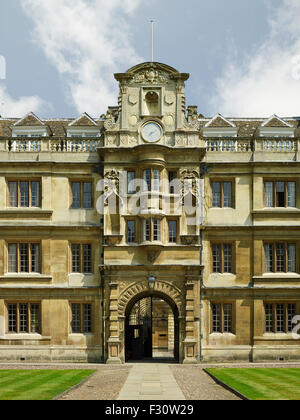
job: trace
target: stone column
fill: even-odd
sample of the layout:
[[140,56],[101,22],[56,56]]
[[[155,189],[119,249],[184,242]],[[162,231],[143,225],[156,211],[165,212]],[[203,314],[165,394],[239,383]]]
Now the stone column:
[[183,364],[193,364],[197,363],[196,354],[196,346],[197,342],[195,336],[195,310],[194,306],[195,302],[194,295],[194,283],[188,280],[186,284],[186,319],[184,347],[184,357]]
[[108,350],[108,357],[107,364],[121,364],[120,354],[121,348],[121,343],[119,335],[119,330],[118,307],[118,283],[114,282],[110,282],[109,285],[110,290],[109,313],[109,327]]

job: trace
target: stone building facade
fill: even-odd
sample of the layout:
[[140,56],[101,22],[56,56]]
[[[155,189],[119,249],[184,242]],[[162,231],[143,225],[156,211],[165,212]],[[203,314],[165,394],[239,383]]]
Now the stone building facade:
[[[300,138],[299,119],[274,116],[267,119],[226,118],[219,114],[212,118],[203,117],[195,106],[185,106],[185,84],[190,76],[161,63],[143,63],[114,76],[120,87],[118,106],[108,108],[107,113],[96,120],[85,113],[76,119],[40,119],[31,112],[23,118],[0,118],[0,226],[0,361],[55,361],[123,363],[130,359],[133,349],[140,358],[151,356],[154,336],[151,305],[158,301],[166,301],[172,316],[172,344],[175,359],[181,363],[198,363],[202,361],[287,361],[300,359],[300,343],[295,322],[300,311]],[[136,308],[140,301],[148,302],[138,317]],[[132,323],[132,311],[138,320]]]

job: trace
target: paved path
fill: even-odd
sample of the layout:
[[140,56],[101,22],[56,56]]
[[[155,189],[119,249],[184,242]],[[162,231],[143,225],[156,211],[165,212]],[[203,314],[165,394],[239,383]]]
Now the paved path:
[[126,381],[117,399],[120,400],[186,400],[174,377],[169,366],[162,364],[134,364]]

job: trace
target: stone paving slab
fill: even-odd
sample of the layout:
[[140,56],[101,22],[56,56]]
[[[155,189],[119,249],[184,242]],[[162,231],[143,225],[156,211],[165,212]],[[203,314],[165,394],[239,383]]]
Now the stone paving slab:
[[135,364],[132,368],[126,381],[121,391],[118,396],[117,400],[124,400],[128,399],[135,400],[185,400],[185,397],[178,385],[168,365],[160,364]]

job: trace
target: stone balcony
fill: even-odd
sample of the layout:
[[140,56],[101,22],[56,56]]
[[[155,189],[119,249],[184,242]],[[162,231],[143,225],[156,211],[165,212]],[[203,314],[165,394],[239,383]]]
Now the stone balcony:
[[95,162],[99,161],[98,149],[101,145],[102,140],[99,138],[65,138],[51,137],[29,138],[14,138],[0,137],[0,153],[2,161],[70,161],[74,161],[74,155],[77,155],[76,161],[78,161],[78,155],[80,155],[79,161],[88,161]]
[[248,162],[252,161],[255,162],[266,161],[270,162],[279,161],[291,162],[300,161],[300,138],[289,138],[285,137],[279,138],[273,138],[259,137],[251,139],[243,138],[229,138],[225,139],[219,138],[211,138],[206,141],[206,159],[210,162],[233,162],[231,161]]

